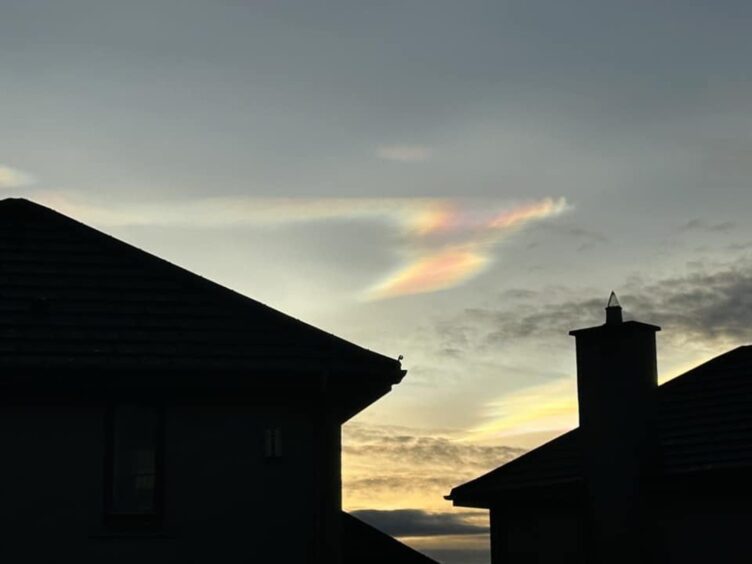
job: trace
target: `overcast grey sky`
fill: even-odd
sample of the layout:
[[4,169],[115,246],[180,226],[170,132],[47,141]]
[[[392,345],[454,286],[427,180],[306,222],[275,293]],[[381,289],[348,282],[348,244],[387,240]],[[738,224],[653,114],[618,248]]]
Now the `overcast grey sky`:
[[[345,462],[352,479],[345,499],[353,510],[397,510],[401,525],[421,511],[450,512],[440,495],[452,485],[504,459],[508,451],[474,449],[529,446],[575,423],[573,386],[574,352],[566,330],[599,321],[608,292],[615,288],[630,316],[662,325],[659,363],[664,378],[750,338],[752,274],[752,185],[751,4],[740,1],[472,1],[162,1],[2,0],[0,10],[0,195],[30,197],[289,313],[394,357],[404,353],[408,379],[354,422]],[[475,454],[416,470],[423,498],[398,476],[376,491],[368,476],[386,472],[358,448],[367,435],[372,445],[397,432],[445,453],[447,446]],[[437,549],[447,561],[485,562],[485,556],[465,541],[421,539],[415,545]],[[478,531],[465,523],[457,531]]]

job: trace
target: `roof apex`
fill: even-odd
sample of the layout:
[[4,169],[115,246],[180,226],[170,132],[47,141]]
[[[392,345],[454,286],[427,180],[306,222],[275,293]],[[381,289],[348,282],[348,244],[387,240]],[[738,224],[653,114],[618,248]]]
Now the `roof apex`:
[[[15,329],[2,337],[3,352],[0,361],[4,366],[29,366],[30,361],[52,366],[58,363],[72,367],[78,362],[87,366],[116,365],[121,360],[128,366],[138,359],[161,366],[183,365],[188,361],[198,369],[204,365],[246,370],[251,362],[267,366],[271,359],[293,360],[314,371],[331,364],[354,373],[371,374],[381,381],[399,382],[403,375],[400,361],[360,347],[166,261],[45,206],[24,198],[0,199],[0,261],[8,268],[0,282],[0,305],[4,306],[3,326]],[[45,301],[44,313],[33,306],[41,299]]]

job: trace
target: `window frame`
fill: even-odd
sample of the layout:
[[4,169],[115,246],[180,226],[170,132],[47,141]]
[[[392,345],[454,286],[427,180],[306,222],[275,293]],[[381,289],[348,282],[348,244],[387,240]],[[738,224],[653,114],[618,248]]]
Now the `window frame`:
[[[151,531],[162,528],[164,513],[164,461],[165,439],[165,410],[163,405],[157,403],[140,401],[117,401],[107,404],[105,415],[104,436],[105,442],[103,472],[102,520],[105,527],[117,530]],[[127,407],[145,408],[154,410],[155,419],[154,440],[154,501],[152,510],[145,512],[124,512],[116,510],[115,495],[116,473],[116,415],[118,410]]]
[[268,426],[264,428],[263,445],[264,459],[268,461],[278,461],[282,459],[284,455],[283,442],[283,431],[281,426],[277,425],[273,426]]

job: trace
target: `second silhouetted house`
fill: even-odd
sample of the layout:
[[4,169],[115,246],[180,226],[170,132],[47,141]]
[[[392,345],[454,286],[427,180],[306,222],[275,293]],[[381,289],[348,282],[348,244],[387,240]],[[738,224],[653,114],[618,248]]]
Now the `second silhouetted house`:
[[0,475],[0,558],[3,562],[150,563],[355,563],[383,553],[393,563],[424,564],[433,561],[341,512],[340,430],[343,423],[385,394],[405,376],[398,361],[364,349],[290,317],[27,200],[0,200]]
[[621,308],[612,293],[605,325],[570,332],[576,338],[579,427],[487,474],[453,489],[449,497],[455,505],[490,509],[492,560],[494,564],[565,563],[739,563],[752,561],[752,551],[748,537],[752,520],[752,498],[749,486],[752,475],[752,346],[743,346],[722,355],[658,387],[657,383],[655,325],[622,320]]

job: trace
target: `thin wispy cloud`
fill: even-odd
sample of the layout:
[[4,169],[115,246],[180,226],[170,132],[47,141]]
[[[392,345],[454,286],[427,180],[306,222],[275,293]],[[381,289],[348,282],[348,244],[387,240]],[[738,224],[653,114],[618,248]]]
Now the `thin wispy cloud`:
[[429,160],[432,156],[432,151],[429,147],[421,145],[396,144],[394,145],[386,145],[378,147],[376,151],[377,157],[384,160],[394,161],[406,163],[417,163]]
[[690,220],[679,227],[681,231],[695,231],[717,233],[726,233],[735,229],[736,225],[734,221],[726,221],[714,223],[697,218]]
[[6,165],[0,164],[0,189],[17,188],[33,184],[35,180],[32,175]]
[[494,259],[497,244],[530,223],[557,216],[568,208],[565,198],[548,198],[520,204],[486,200],[431,198],[213,198],[179,202],[102,206],[82,203],[62,194],[47,194],[42,198],[45,203],[65,213],[99,226],[148,225],[215,228],[223,228],[247,225],[271,225],[344,219],[382,222],[394,234],[395,255],[401,256],[400,264],[393,271],[362,292],[361,297],[366,300],[376,300],[449,289],[467,282],[482,273]]
[[487,471],[524,453],[524,449],[498,445],[480,445],[469,442],[459,433],[443,429],[420,429],[398,426],[380,425],[352,422],[343,427],[343,482],[344,504],[347,510],[386,510],[420,508],[429,509],[433,512],[446,512],[449,508],[443,497],[457,484]]
[[86,222],[109,227],[132,226],[147,226],[217,228],[323,221],[342,218],[351,219],[377,219],[400,224],[410,221],[416,211],[430,205],[433,199],[362,198],[276,198],[254,197],[222,197],[140,203],[125,203],[101,205],[59,193],[40,194],[39,200],[50,207]]

